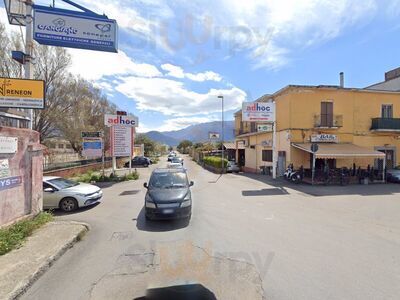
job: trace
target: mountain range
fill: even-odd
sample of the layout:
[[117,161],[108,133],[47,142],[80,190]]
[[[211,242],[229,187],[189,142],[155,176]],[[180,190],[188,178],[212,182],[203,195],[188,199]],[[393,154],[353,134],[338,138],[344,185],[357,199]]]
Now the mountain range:
[[[189,126],[183,129],[174,131],[152,131],[145,133],[149,138],[160,143],[169,145],[170,146],[176,146],[183,140],[189,140],[193,142],[204,142],[209,141],[209,132],[217,133],[221,134],[221,121],[214,121],[212,122],[202,123]],[[224,121],[224,141],[234,141],[234,121]]]

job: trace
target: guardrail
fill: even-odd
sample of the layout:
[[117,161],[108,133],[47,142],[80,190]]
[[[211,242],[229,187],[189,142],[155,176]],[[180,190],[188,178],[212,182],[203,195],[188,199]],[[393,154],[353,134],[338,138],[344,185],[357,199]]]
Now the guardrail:
[[[102,157],[97,159],[83,160],[59,163],[47,164],[43,166],[43,171],[46,172],[75,167],[78,167],[92,164],[97,163],[101,163],[102,161]],[[104,162],[108,162],[112,160],[112,157],[106,157]]]

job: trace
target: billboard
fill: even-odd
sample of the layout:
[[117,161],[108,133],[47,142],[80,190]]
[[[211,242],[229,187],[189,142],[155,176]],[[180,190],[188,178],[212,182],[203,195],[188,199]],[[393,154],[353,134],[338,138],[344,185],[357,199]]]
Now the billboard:
[[116,115],[112,115],[106,114],[105,117],[105,123],[103,123],[107,126],[119,126],[134,127],[138,127],[139,123],[138,122],[138,118],[133,116]]
[[209,134],[209,139],[214,140],[220,139],[220,135],[219,133],[211,132]]
[[249,122],[275,122],[275,104],[273,103],[251,102],[244,102],[242,106],[242,121]]
[[25,108],[44,109],[45,105],[45,82],[41,80],[15,79],[17,78],[4,78],[0,77],[0,107],[15,108]]
[[106,16],[98,15],[94,13],[87,13],[81,12],[35,5],[34,10],[33,38],[40,44],[64,47],[110,52],[118,52],[117,33],[117,24],[115,20],[108,19]]
[[129,156],[130,158],[132,151],[132,127],[114,126],[111,128],[112,144],[112,156],[119,157],[124,157]]
[[337,135],[329,134],[316,134],[311,136],[311,142],[314,143],[338,143],[338,137]]
[[82,156],[89,157],[99,157],[103,155],[103,142],[102,138],[84,138],[82,145]]

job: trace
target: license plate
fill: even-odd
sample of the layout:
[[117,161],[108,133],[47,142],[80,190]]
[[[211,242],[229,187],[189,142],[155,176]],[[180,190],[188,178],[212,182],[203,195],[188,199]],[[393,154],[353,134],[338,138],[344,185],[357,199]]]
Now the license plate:
[[164,209],[163,212],[165,214],[171,214],[175,211],[172,209]]

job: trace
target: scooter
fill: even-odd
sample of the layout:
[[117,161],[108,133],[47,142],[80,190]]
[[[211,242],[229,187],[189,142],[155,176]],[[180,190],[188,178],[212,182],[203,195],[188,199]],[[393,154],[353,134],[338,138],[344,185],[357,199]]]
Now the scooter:
[[289,164],[288,168],[287,169],[284,174],[284,178],[287,180],[297,184],[298,183],[300,183],[302,179],[302,177],[300,173],[294,170],[293,164]]

